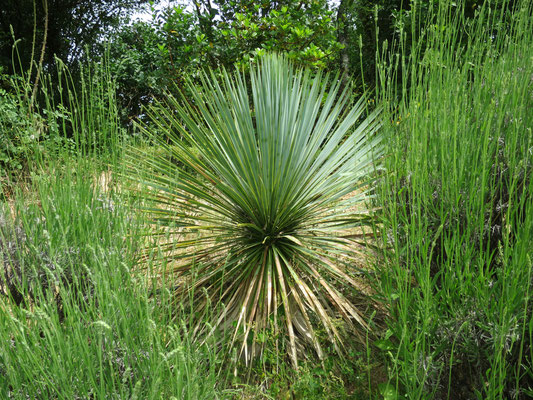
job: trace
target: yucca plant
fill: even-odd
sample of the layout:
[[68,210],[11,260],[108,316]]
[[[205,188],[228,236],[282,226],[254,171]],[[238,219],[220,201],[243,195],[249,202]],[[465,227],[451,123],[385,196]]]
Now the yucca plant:
[[367,101],[362,98],[353,105],[347,89],[341,90],[341,80],[295,68],[284,56],[268,55],[251,68],[248,79],[241,72],[205,72],[199,87],[189,82],[191,97],[178,99],[169,95],[164,103],[156,103],[147,111],[152,122],[142,128],[160,149],[156,152],[134,147],[129,151],[129,177],[142,189],[144,208],[151,222],[164,228],[155,244],[175,275],[178,298],[193,295],[194,308],[197,312],[198,330],[205,329],[201,322],[215,305],[223,305],[212,320],[212,329],[231,329],[231,346],[238,345],[239,355],[247,361],[262,352],[266,330],[285,334],[292,363],[296,366],[300,350],[311,343],[320,357],[322,351],[316,331],[319,327],[338,352],[342,351],[342,341],[337,320],[341,317],[356,332],[368,326],[347,294],[358,288],[355,265],[357,228],[369,221],[370,213],[354,211],[354,206],[368,196],[367,186],[379,155],[378,110],[365,117]]

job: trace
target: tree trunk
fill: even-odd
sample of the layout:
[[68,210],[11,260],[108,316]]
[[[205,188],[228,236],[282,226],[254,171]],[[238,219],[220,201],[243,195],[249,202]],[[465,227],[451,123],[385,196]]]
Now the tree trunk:
[[349,84],[349,58],[347,46],[348,46],[348,41],[349,29],[347,15],[348,11],[351,7],[353,0],[341,0],[338,7],[337,14],[337,34],[339,43],[344,46],[340,53],[340,63],[339,67],[342,73],[342,86],[344,87]]

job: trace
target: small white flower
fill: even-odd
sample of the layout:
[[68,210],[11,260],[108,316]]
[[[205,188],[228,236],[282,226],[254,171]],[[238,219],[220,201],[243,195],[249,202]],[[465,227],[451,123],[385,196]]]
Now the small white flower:
[[98,320],[93,323],[93,325],[98,326],[104,329],[105,330],[112,330],[111,328],[106,322],[102,320]]

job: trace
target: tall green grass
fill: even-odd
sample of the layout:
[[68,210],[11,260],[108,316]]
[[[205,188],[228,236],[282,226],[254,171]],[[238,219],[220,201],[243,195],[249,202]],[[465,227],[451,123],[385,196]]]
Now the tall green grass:
[[383,206],[383,224],[378,228],[384,251],[380,266],[380,290],[389,310],[388,331],[380,346],[388,357],[389,377],[388,394],[414,399],[522,399],[533,395],[533,329],[531,300],[533,257],[533,45],[532,6],[528,1],[518,2],[513,13],[498,12],[494,2],[487,2],[471,22],[463,19],[464,3],[443,1],[426,18],[431,22],[420,32],[413,27],[411,52],[406,56],[406,36],[389,58],[382,58],[379,68],[381,83],[377,95],[388,111],[386,172],[382,180],[380,201]]
[[47,151],[28,155],[25,184],[13,184],[5,201],[0,204],[0,398],[77,399],[101,398],[132,399],[162,398],[210,399],[222,397],[222,391],[218,389],[220,363],[210,342],[198,344],[182,322],[192,310],[176,309],[170,292],[159,282],[161,289],[153,296],[151,277],[136,270],[139,248],[143,245],[146,228],[131,210],[131,202],[135,201],[117,182],[115,175],[120,166],[119,157],[122,150],[122,140],[114,93],[114,82],[106,71],[104,62],[85,72],[79,91],[74,91],[73,80],[65,69],[60,69],[59,87],[52,88],[48,79],[42,87],[42,104],[33,111],[42,117],[45,125]]
[[[133,262],[140,243],[135,220],[128,213],[122,196],[100,194],[86,178],[65,172],[53,178],[43,177],[36,179],[32,191],[39,201],[29,205],[26,197],[16,197],[14,214],[18,217],[14,222],[5,209],[2,242],[14,241],[16,250],[11,252],[8,263],[22,273],[13,285],[23,298],[18,305],[4,298],[0,300],[1,311],[0,316],[0,398],[48,398],[52,399],[99,398],[215,398],[216,361],[209,347],[192,344],[170,305],[170,296],[164,291],[156,298],[150,298],[141,278],[132,273]],[[18,225],[18,235],[10,237],[8,226],[10,222]]]
[[0,159],[0,189],[7,194],[10,188],[50,162],[66,155],[92,158],[93,162],[103,164],[117,161],[113,159],[120,154],[122,140],[126,139],[125,130],[121,124],[116,96],[116,86],[109,69],[109,60],[105,54],[100,60],[80,63],[78,71],[73,75],[60,59],[56,60],[57,67],[55,72],[43,75],[33,98],[34,85],[28,72],[21,68],[18,74],[9,76],[0,74],[0,80],[5,88],[0,89]]

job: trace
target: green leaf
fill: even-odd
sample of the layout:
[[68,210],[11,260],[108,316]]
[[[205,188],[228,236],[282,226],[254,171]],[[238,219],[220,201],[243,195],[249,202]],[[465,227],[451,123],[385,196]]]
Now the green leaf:
[[377,347],[381,350],[386,351],[390,351],[394,350],[395,347],[393,343],[388,339],[379,339],[381,340],[376,340],[374,343],[376,347]]
[[382,383],[378,385],[378,389],[380,393],[383,397],[383,400],[397,400],[399,397],[397,392],[395,386],[389,383]]

